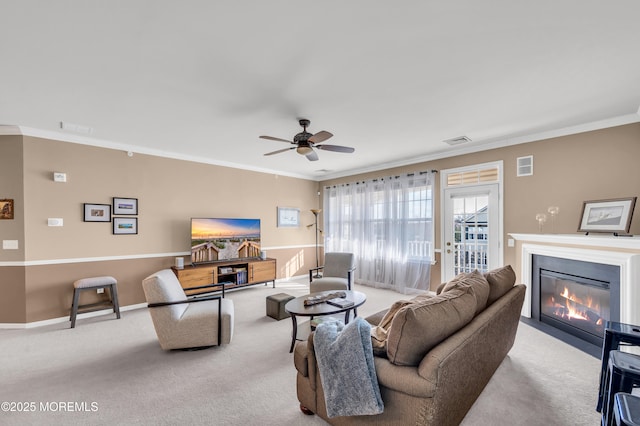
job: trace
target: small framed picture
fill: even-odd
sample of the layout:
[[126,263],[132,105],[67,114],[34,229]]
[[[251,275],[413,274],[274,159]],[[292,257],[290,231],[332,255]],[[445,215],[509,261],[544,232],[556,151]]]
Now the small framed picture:
[[602,200],[586,201],[584,202],[581,220],[578,230],[586,233],[593,232],[597,232],[612,233],[616,235],[621,232],[628,233],[630,228],[632,216],[636,201],[636,197]]
[[0,199],[0,220],[5,219],[14,219],[14,200],[12,199]]
[[138,219],[134,217],[113,217],[113,234],[138,234]]
[[138,198],[127,198],[113,197],[113,215],[138,215]]
[[298,227],[299,225],[300,210],[296,208],[278,207],[277,210],[277,227]]
[[83,221],[88,222],[111,222],[111,205],[107,204],[98,204],[84,203],[84,214]]

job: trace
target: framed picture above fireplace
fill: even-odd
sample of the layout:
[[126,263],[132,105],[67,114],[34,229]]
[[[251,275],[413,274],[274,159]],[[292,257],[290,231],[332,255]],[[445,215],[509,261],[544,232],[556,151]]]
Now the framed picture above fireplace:
[[585,232],[612,233],[616,235],[620,233],[628,234],[630,227],[633,213],[637,197],[629,197],[616,199],[585,201],[584,203],[578,232]]

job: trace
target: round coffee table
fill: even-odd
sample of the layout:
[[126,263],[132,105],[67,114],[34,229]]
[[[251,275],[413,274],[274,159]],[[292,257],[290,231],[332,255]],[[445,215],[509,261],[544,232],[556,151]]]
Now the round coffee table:
[[[364,293],[356,291],[339,290],[330,290],[321,292],[313,293],[293,299],[286,303],[285,309],[291,316],[293,325],[292,338],[290,353],[292,352],[297,338],[297,330],[298,326],[297,321],[297,316],[312,317],[323,316],[336,314],[345,312],[345,324],[349,322],[350,311],[354,309],[354,315],[357,316],[357,312],[356,308],[365,303],[367,297]],[[346,294],[346,299],[354,302],[353,305],[346,307],[340,307],[324,302],[308,306],[303,303],[309,298],[315,296],[338,292],[336,291],[342,291]]]

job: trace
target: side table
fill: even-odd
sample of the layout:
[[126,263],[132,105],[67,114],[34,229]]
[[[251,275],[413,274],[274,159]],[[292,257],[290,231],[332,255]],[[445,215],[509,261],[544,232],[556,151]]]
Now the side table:
[[605,377],[609,362],[609,353],[613,350],[617,350],[623,345],[631,345],[640,346],[640,326],[638,326],[611,321],[607,321],[604,333],[604,339],[602,351],[602,360],[600,378],[599,395],[596,410],[602,412],[606,384]]

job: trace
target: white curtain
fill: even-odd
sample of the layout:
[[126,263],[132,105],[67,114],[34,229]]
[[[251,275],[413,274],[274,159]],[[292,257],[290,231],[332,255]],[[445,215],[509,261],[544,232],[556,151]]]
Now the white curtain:
[[327,187],[324,192],[324,220],[325,252],[353,252],[356,259],[356,283],[382,288],[390,288],[402,293],[409,293],[421,290],[428,290],[431,264],[433,257],[433,172],[424,172]]

